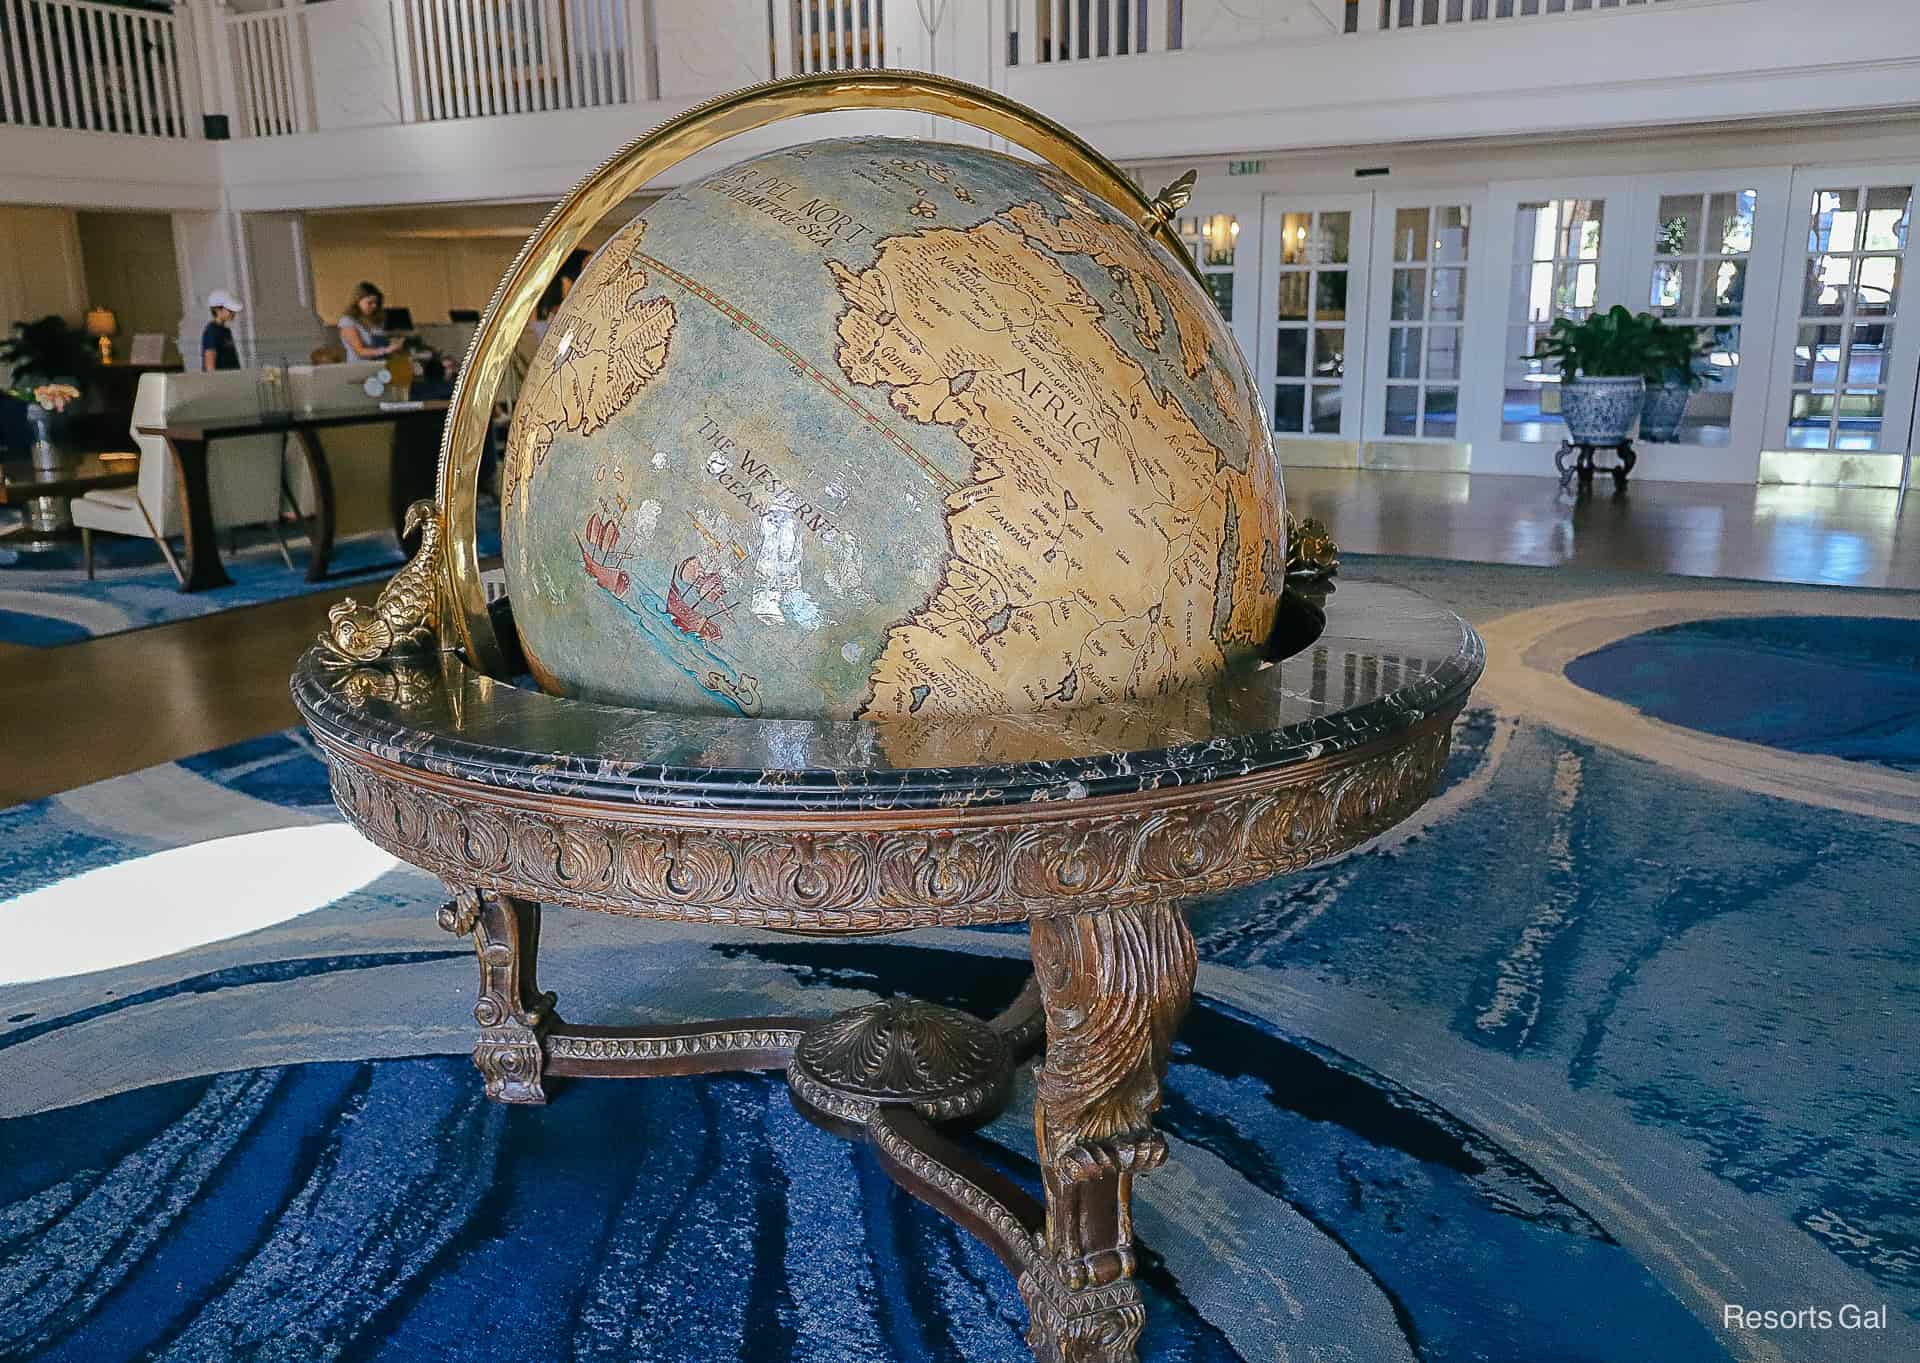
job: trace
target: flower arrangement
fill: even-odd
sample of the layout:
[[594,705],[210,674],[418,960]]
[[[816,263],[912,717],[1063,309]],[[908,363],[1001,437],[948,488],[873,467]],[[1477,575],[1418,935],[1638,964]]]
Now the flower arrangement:
[[5,390],[6,395],[22,402],[36,404],[46,411],[60,413],[81,396],[80,390],[72,385],[63,383],[46,383],[29,387],[21,386]]

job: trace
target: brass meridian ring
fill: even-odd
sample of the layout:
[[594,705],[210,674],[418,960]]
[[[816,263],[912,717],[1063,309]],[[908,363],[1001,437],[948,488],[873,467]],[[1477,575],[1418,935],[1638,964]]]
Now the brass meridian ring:
[[1161,242],[1190,273],[1198,274],[1165,213],[1104,156],[1060,124],[989,90],[943,76],[914,72],[866,71],[799,76],[749,87],[695,106],[629,143],[579,182],[529,237],[491,299],[468,350],[448,409],[436,494],[445,519],[444,594],[450,608],[441,617],[470,662],[489,676],[504,676],[507,658],[489,616],[479,568],[476,537],[479,465],[493,402],[518,337],[532,317],[541,294],[569,255],[608,212],[662,173],[723,140],[791,117],[859,109],[895,110],[947,117],[1000,136],[1045,160],[1084,189],[1107,201]]

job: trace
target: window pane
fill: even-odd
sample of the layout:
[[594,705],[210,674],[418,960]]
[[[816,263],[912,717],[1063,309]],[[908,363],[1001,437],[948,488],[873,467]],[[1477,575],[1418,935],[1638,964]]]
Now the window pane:
[[1710,275],[1705,283],[1706,295],[1702,300],[1702,315],[1729,317],[1739,316],[1743,310],[1747,265],[1745,261],[1723,260],[1712,265]]
[[1388,435],[1413,436],[1417,434],[1419,390],[1417,385],[1403,386],[1389,386],[1386,391],[1384,432]]
[[1600,200],[1568,200],[1567,212],[1569,248],[1565,254],[1585,260],[1597,260],[1600,252],[1602,221],[1604,202]]
[[1213,299],[1223,319],[1230,322],[1232,318],[1233,288],[1234,275],[1230,272],[1218,271],[1207,273],[1203,276],[1207,290]]
[[1648,306],[1659,316],[1675,316],[1689,310],[1687,279],[1690,262],[1670,260],[1655,261]]
[[1272,415],[1274,431],[1299,433],[1304,430],[1305,389],[1302,385],[1276,385]]
[[[1856,385],[1883,384],[1887,381],[1885,365],[1893,341],[1893,326],[1884,322],[1856,323],[1853,328],[1846,366],[1845,382]],[[1835,364],[1829,367],[1829,376],[1837,366],[1837,346],[1834,355]]]
[[1397,269],[1393,272],[1390,320],[1401,321],[1417,321],[1422,319],[1427,272],[1420,269]]
[[1907,243],[1912,194],[1907,186],[1868,189],[1864,246],[1865,250],[1903,250]]
[[1858,248],[1858,190],[1817,190],[1813,197],[1813,216],[1809,234],[1808,252],[1849,251]]
[[1710,254],[1745,254],[1751,251],[1757,193],[1750,189],[1732,193],[1720,193],[1711,196],[1703,250]]
[[1398,261],[1423,261],[1428,258],[1429,238],[1429,210],[1422,208],[1402,208],[1396,213],[1393,239],[1394,259]]
[[1469,257],[1470,209],[1463,205],[1442,207],[1435,209],[1433,259],[1443,262],[1465,262]]
[[1583,264],[1573,268],[1570,277],[1563,278],[1562,287],[1563,301],[1560,306],[1562,311],[1583,316],[1594,307],[1597,296],[1597,265]]
[[1899,285],[1900,257],[1888,255],[1860,257],[1857,266],[1858,293],[1855,305],[1857,316],[1891,316]]
[[1321,252],[1315,263],[1342,264],[1348,263],[1351,214],[1343,211],[1320,214],[1319,247]]
[[1276,365],[1275,372],[1277,377],[1305,377],[1308,332],[1304,329],[1283,328],[1276,333]]
[[1838,367],[1841,359],[1842,327],[1835,325],[1801,326],[1795,349],[1793,383],[1831,385],[1836,382]]
[[1216,214],[1206,218],[1201,230],[1202,248],[1201,264],[1215,268],[1234,265],[1239,223],[1232,215]]
[[1427,335],[1425,372],[1428,380],[1458,380],[1460,376],[1460,349],[1462,329],[1456,326],[1428,328]]
[[1344,373],[1344,355],[1345,333],[1341,328],[1316,328],[1314,348],[1314,373],[1316,377],[1341,377]]
[[1312,432],[1324,434],[1339,434],[1341,427],[1342,389],[1337,385],[1316,385],[1312,391]]
[[1464,320],[1466,270],[1458,268],[1440,268],[1433,271],[1429,294],[1430,304],[1428,315],[1430,322],[1458,322]]
[[1456,434],[1457,421],[1458,390],[1453,388],[1431,388],[1426,391],[1423,433],[1426,437],[1451,438]]
[[1700,218],[1702,199],[1699,195],[1664,196],[1659,203],[1656,253],[1671,255],[1700,254]]
[[1286,213],[1282,218],[1281,241],[1281,264],[1286,265],[1300,265],[1306,263],[1307,247],[1312,215],[1304,213]]
[[1847,256],[1817,255],[1810,258],[1807,265],[1801,312],[1802,317],[1840,316],[1844,311],[1848,294],[1852,286],[1854,262]]
[[1279,275],[1276,320],[1285,321],[1305,321],[1308,316],[1308,305],[1311,274],[1306,272],[1290,272]]
[[1885,406],[1885,394],[1879,391],[1849,392],[1840,397],[1835,446],[1841,449],[1875,449],[1879,447]]
[[1344,321],[1346,316],[1348,275],[1344,269],[1315,272],[1316,286],[1315,315],[1317,319]]
[[1388,376],[1392,379],[1418,379],[1420,375],[1420,331],[1416,328],[1395,327],[1390,330],[1388,345]]

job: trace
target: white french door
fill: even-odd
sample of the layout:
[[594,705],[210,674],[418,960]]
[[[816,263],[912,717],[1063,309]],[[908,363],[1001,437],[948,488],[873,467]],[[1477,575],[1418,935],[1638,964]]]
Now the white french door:
[[1637,178],[1621,244],[1628,253],[1629,307],[1692,330],[1700,347],[1693,369],[1701,384],[1690,397],[1676,440],[1656,447],[1640,442],[1647,475],[1681,472],[1691,478],[1752,482],[1766,424],[1769,367],[1779,295],[1770,278],[1785,246],[1790,208],[1790,172],[1776,168],[1675,173]]
[[1902,485],[1911,450],[1920,349],[1920,298],[1910,284],[1909,245],[1920,165],[1802,167],[1793,175],[1785,268],[1762,479],[1796,482]]
[[1283,462],[1354,464],[1354,448],[1364,432],[1361,413],[1369,277],[1365,267],[1371,231],[1371,195],[1268,195],[1263,201],[1255,366],[1277,444],[1283,446]]
[[1466,464],[1460,413],[1466,355],[1486,342],[1485,310],[1470,307],[1470,293],[1475,281],[1476,220],[1485,212],[1483,194],[1426,190],[1373,195],[1368,300],[1364,333],[1363,465],[1464,470]]

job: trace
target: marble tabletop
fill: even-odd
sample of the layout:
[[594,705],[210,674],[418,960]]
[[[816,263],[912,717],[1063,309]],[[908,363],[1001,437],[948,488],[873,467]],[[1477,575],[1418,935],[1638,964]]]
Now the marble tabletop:
[[452,653],[366,668],[343,668],[316,648],[304,655],[292,678],[293,698],[313,732],[327,745],[500,789],[618,804],[808,811],[910,809],[1088,799],[1169,786],[1207,783],[1340,754],[1393,736],[1460,705],[1484,666],[1482,641],[1460,617],[1413,591],[1381,583],[1344,580],[1325,602],[1325,627],[1284,644],[1279,660],[1247,664],[1205,687],[1146,702],[1023,715],[894,722],[714,717],[639,710],[562,698],[483,675]]

